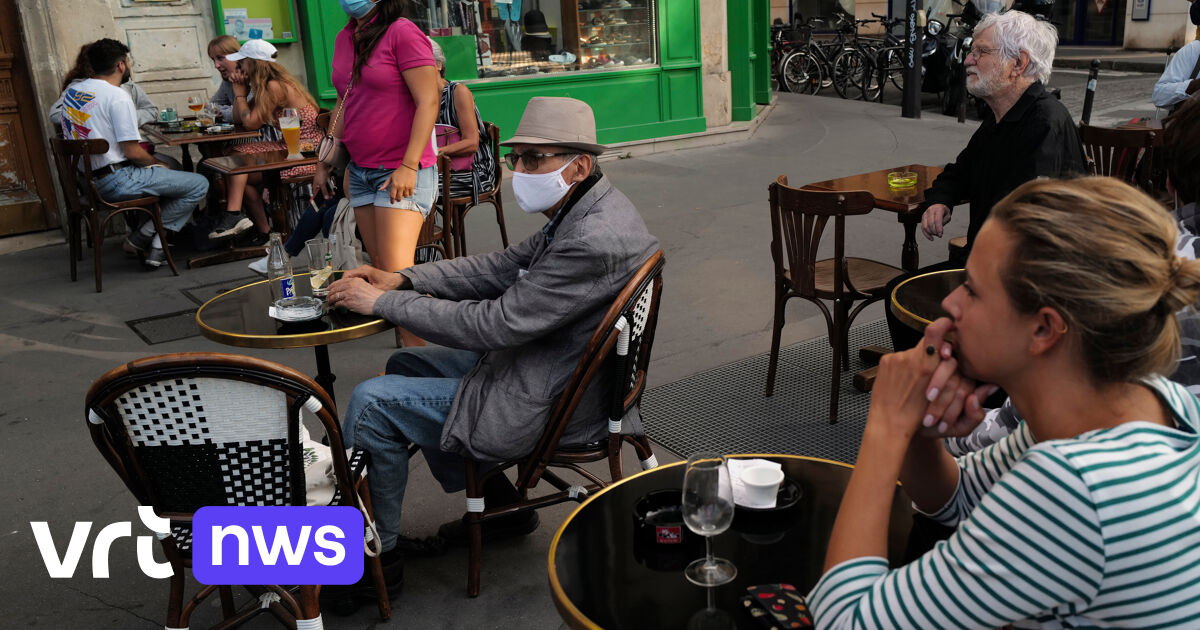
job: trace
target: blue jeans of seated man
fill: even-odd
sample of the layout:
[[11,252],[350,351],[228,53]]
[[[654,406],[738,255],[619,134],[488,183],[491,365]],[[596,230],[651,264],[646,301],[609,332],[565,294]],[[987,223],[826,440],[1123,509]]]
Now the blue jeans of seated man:
[[442,430],[462,377],[476,365],[481,355],[475,352],[432,346],[399,349],[388,360],[385,374],[360,383],[355,389],[347,406],[343,424],[343,435],[346,446],[370,452],[369,479],[374,514],[384,551],[393,548],[399,535],[402,506],[409,473],[408,445],[418,444],[431,471],[446,492],[456,492],[465,488],[464,461],[460,456],[439,450]]
[[201,175],[158,167],[146,167],[126,166],[105,177],[93,180],[101,197],[109,202],[122,201],[147,196],[158,196],[163,225],[167,230],[178,231],[187,221],[200,200],[205,197],[209,186],[208,180]]

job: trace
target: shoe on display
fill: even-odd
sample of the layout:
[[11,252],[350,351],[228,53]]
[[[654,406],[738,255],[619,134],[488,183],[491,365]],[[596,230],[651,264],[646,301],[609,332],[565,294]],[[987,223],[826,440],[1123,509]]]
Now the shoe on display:
[[149,252],[143,262],[146,267],[153,269],[157,269],[166,263],[166,257],[164,249],[159,247],[154,247],[149,250]]
[[265,257],[252,262],[247,265],[250,270],[265,276],[267,273],[269,256],[263,256]]
[[215,240],[233,237],[253,227],[253,221],[247,217],[243,211],[237,212],[223,212],[221,217],[208,235],[209,239]]
[[144,256],[148,253],[154,234],[143,234],[140,229],[135,229],[125,239],[122,245],[122,249],[128,254],[132,256]]
[[619,0],[615,3],[617,8],[630,8],[632,7],[631,3],[626,0]]
[[564,64],[569,64],[576,61],[576,56],[572,53],[568,51],[563,51],[562,53],[548,56],[548,60],[555,63]]

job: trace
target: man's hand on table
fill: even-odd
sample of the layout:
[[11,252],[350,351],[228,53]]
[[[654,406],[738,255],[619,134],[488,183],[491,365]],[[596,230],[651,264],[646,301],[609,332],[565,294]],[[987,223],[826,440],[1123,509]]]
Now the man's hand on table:
[[346,271],[343,278],[330,285],[327,301],[332,306],[342,306],[352,311],[368,315],[372,314],[374,303],[385,291],[411,288],[411,282],[408,277],[398,273],[391,273],[366,265]]
[[943,226],[950,222],[952,210],[944,204],[933,204],[926,209],[922,216],[921,228],[923,233],[928,240],[932,240],[936,237],[943,237]]

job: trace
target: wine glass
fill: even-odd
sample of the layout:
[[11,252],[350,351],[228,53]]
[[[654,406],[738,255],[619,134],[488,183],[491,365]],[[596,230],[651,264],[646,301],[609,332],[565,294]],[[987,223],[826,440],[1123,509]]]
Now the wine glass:
[[206,100],[200,96],[192,95],[187,98],[187,104],[189,109],[194,113],[198,113],[206,104]]
[[688,580],[700,586],[716,586],[728,583],[736,577],[737,571],[735,566],[727,560],[713,557],[710,538],[723,532],[731,525],[734,514],[733,494],[725,457],[720,454],[711,452],[701,452],[690,457],[687,463],[682,492],[683,518],[686,526],[695,533],[705,537],[706,547],[706,557],[692,562],[685,570],[685,575]]

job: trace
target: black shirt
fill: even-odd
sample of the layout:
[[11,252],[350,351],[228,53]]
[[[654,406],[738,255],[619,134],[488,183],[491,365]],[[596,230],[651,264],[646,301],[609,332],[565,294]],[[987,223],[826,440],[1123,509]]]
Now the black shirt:
[[979,230],[995,204],[1022,184],[1041,176],[1060,177],[1084,173],[1086,164],[1076,125],[1066,108],[1037,81],[1031,85],[998,123],[993,116],[988,116],[973,135],[967,146],[934,182],[926,194],[927,205],[942,203],[952,208],[966,198],[970,203],[970,220],[967,234],[969,251]]

